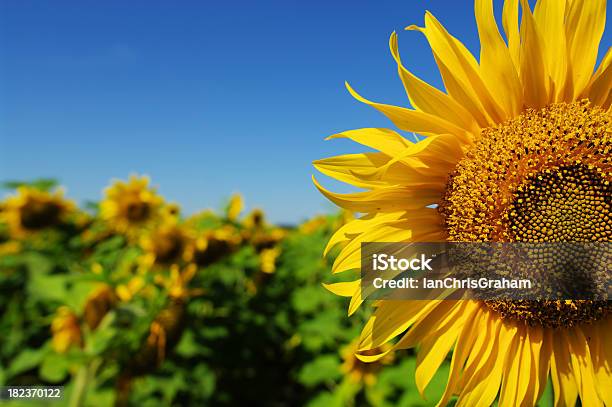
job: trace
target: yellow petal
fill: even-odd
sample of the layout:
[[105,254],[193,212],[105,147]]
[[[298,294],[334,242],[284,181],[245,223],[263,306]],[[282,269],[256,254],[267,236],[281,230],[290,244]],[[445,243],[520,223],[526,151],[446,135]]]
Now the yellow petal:
[[[448,174],[452,172],[457,163],[464,155],[463,146],[455,136],[443,134],[442,135],[432,136],[420,141],[375,170],[368,173],[362,170],[358,175],[362,178],[372,180],[396,180],[401,184],[415,188],[420,186],[424,187],[428,184],[436,189],[445,189]],[[399,163],[403,164],[404,168],[396,166]],[[417,174],[421,174],[420,178]]]
[[336,295],[346,297],[353,296],[356,291],[360,289],[361,280],[354,280],[356,281],[334,283],[330,284],[323,284],[323,287]]
[[241,194],[234,194],[231,198],[228,207],[227,212],[227,216],[229,220],[236,221],[238,217],[243,210],[244,204]]
[[578,390],[569,360],[569,345],[558,335],[553,336],[553,356],[551,359],[551,376],[554,393],[554,404],[556,407],[565,406],[569,407],[575,405],[578,393]]
[[587,341],[579,327],[565,332],[564,336],[569,346],[569,351],[570,359],[578,387],[582,404],[586,406],[604,406],[599,398],[594,375],[590,352]]
[[389,41],[391,52],[397,64],[399,74],[404,86],[412,106],[418,110],[429,113],[449,121],[458,126],[474,134],[478,134],[480,128],[469,112],[451,97],[418,78],[405,68],[401,60],[398,48],[397,34],[393,32]]
[[537,334],[538,338],[541,338],[541,346],[534,346],[534,365],[536,374],[535,379],[536,385],[534,391],[534,397],[531,403],[535,405],[542,395],[547,384],[550,368],[550,363],[552,356],[552,346],[551,331],[538,328],[537,329],[542,332]]
[[406,29],[421,31],[428,40],[440,69],[446,88],[451,96],[471,112],[481,112],[489,124],[498,123],[504,121],[505,113],[488,90],[479,73],[479,67],[474,57],[461,42],[449,34],[434,16],[427,12],[425,18],[425,28],[410,26]]
[[348,308],[348,316],[349,316],[353,315],[363,302],[363,300],[361,296],[361,291],[359,288],[352,297]]
[[505,119],[516,117],[522,109],[523,103],[522,85],[508,49],[499,31],[494,17],[492,0],[475,0],[475,13],[481,45],[480,61],[481,73],[484,81],[491,94],[496,95],[501,107],[505,112]]
[[468,303],[460,301],[455,314],[451,314],[448,321],[440,320],[438,329],[436,329],[422,342],[417,357],[417,364],[415,372],[415,382],[418,390],[422,397],[427,386],[439,368],[454,344],[455,344],[465,325],[470,328],[476,311],[476,307],[470,307]]
[[540,108],[546,106],[552,99],[549,94],[551,81],[546,70],[543,54],[543,43],[532,13],[526,0],[521,0],[523,15],[521,27],[520,73],[524,91],[524,101],[527,107],[536,108]]
[[611,103],[612,93],[612,50],[610,47],[607,53],[583,94],[584,97],[588,97],[593,104],[601,106],[605,109],[609,108]]
[[[507,353],[503,356],[504,364],[502,385],[499,400],[500,406],[513,406],[518,405],[516,401],[517,393],[519,390],[519,373],[522,366],[523,348],[526,344],[523,327],[519,327],[516,331],[507,333],[507,335],[511,335],[510,345],[507,349]],[[529,375],[530,371],[523,374]]]
[[519,11],[518,6],[519,0],[505,0],[502,13],[502,22],[508,43],[509,52],[516,69],[520,69],[520,36],[518,18],[519,20]]
[[539,357],[539,352],[542,342],[541,331],[537,327],[533,329],[526,328],[522,348],[522,352],[520,356],[518,380],[515,400],[517,405],[535,405],[534,399],[537,392],[536,386],[539,386],[539,373],[535,365],[535,359]]
[[561,101],[565,92],[568,64],[567,47],[563,46],[566,42],[565,25],[566,0],[539,0],[536,4],[534,11],[534,16],[538,31],[541,35],[544,54],[544,62],[546,66],[546,71],[551,77],[554,88],[551,92],[553,97],[552,101]]
[[[410,166],[413,162],[408,159],[417,158],[429,171],[430,174],[435,167],[442,167],[444,173],[449,173],[450,167],[454,167],[460,159],[464,157],[464,153],[462,148],[462,144],[452,135],[443,134],[436,136],[432,136],[413,145],[410,149],[406,149],[403,154],[393,158],[386,166],[398,161]],[[418,171],[422,168],[414,168]]]
[[[462,301],[442,300],[436,307],[426,314],[420,316],[414,324],[399,341],[395,345],[396,349],[406,349],[414,347],[421,343],[435,332],[438,327],[457,317],[465,307],[471,307],[471,303]],[[432,301],[440,301],[438,300],[429,300]]]
[[573,98],[581,94],[583,90],[590,81],[596,62],[599,45],[605,28],[606,6],[606,0],[585,0],[581,1],[575,0],[570,3],[567,11],[565,28],[566,32],[568,51],[568,58],[571,62],[568,71],[573,84]]
[[313,181],[321,193],[337,205],[351,211],[365,213],[381,211],[385,211],[389,212],[401,210],[406,210],[422,208],[438,202],[443,191],[422,189],[417,191],[404,187],[398,187],[394,186],[382,188],[364,192],[341,194],[331,192],[322,187],[313,176]]
[[332,269],[333,274],[360,267],[362,243],[371,242],[405,242],[421,236],[431,234],[432,232],[441,231],[441,224],[439,216],[435,211],[428,212],[424,211],[420,211],[421,217],[411,217],[411,219],[403,219],[396,221],[390,221],[383,223],[379,223],[376,228],[370,228],[352,239],[342,250],[334,262]]
[[[374,311],[374,315],[368,320],[361,333],[360,339],[359,350],[367,350],[376,348],[405,331],[424,315],[426,315],[443,303],[440,299],[435,301],[381,301],[380,306]],[[367,357],[362,355],[362,360],[367,361],[372,361]]]
[[413,144],[396,132],[392,130],[384,128],[362,128],[343,132],[327,137],[326,140],[329,140],[339,138],[347,138],[355,142],[382,152],[391,157],[401,154],[405,149],[410,147]]
[[[479,309],[480,305],[478,303],[470,301],[470,306],[475,308],[476,315],[480,318],[474,320],[474,326],[466,325],[462,331],[458,339],[452,356],[449,376],[445,390],[437,405],[440,406],[446,406],[450,398],[456,391],[457,385],[459,381],[460,374],[466,361],[474,348],[473,347],[477,337],[482,333],[471,327],[478,326],[478,321],[482,321],[482,318],[487,316]],[[488,343],[495,343],[495,341],[491,341]]]
[[488,331],[493,334],[488,336],[497,340],[488,340],[489,345],[485,349],[485,353],[482,358],[478,361],[478,367],[472,374],[470,369],[466,375],[470,379],[465,386],[466,391],[461,393],[457,402],[457,406],[486,406],[491,405],[499,392],[499,387],[501,382],[503,365],[498,354],[507,345],[510,338],[507,335],[501,336],[501,330],[504,323],[499,318],[488,315],[490,330]]
[[367,172],[375,171],[389,162],[390,158],[386,155],[382,153],[366,153],[362,154],[350,154],[317,160],[313,162],[313,166],[322,173],[335,179],[355,186],[361,188],[370,188],[381,187],[389,184],[389,180],[382,181],[371,179],[368,177],[360,176],[360,171]]
[[339,243],[348,241],[366,231],[377,227],[382,224],[397,220],[406,214],[406,212],[400,211],[401,212],[377,213],[365,216],[361,218],[352,220],[345,224],[334,233],[330,239],[324,251],[324,257],[328,254],[330,249]]
[[459,388],[466,388],[466,384],[471,380],[475,372],[480,369],[488,360],[492,350],[495,341],[489,339],[497,336],[497,332],[493,332],[494,326],[493,319],[488,317],[488,312],[478,312],[474,321],[472,329],[476,330],[479,334],[475,340],[465,365],[464,372],[459,383]]
[[453,134],[462,139],[470,139],[465,130],[455,125],[448,121],[433,115],[419,111],[396,106],[378,103],[367,100],[361,96],[346,83],[346,87],[354,98],[377,109],[386,116],[400,129],[406,131],[413,132],[428,136],[429,135],[444,134],[448,133]]
[[604,350],[603,344],[606,339],[605,333],[603,332],[606,328],[600,323],[590,324],[582,327],[586,337],[589,338],[589,345],[590,353],[593,364],[593,369],[596,381],[597,381],[596,388],[602,401],[608,406],[612,405],[612,375],[610,371],[610,363]]

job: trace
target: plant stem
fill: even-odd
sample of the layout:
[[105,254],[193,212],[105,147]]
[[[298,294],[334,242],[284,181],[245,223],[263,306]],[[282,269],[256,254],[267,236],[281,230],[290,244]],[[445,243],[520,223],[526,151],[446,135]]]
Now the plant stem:
[[82,365],[79,369],[76,375],[74,384],[74,388],[70,398],[69,407],[80,407],[83,403],[89,375],[88,372],[88,365]]
[[69,403],[69,407],[79,407],[83,406],[88,385],[94,377],[101,363],[101,359],[93,359],[92,361],[80,367],[75,377],[74,389],[71,395]]

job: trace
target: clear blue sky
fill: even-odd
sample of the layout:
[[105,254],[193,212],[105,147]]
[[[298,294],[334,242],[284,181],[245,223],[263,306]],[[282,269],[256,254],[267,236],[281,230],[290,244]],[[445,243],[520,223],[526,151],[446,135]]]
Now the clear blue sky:
[[[387,121],[372,109],[353,100],[342,85],[346,79],[366,97],[400,105],[407,102],[386,42],[392,30],[400,31],[400,48],[406,65],[425,80],[441,85],[434,61],[423,37],[417,33],[401,31],[407,24],[422,24],[425,10],[429,9],[474,52],[479,50],[471,0],[325,1],[75,1],[8,0],[0,2],[0,180],[57,177],[76,201],[97,200],[111,178],[125,178],[131,173],[147,173],[168,200],[180,202],[187,213],[203,207],[216,207],[235,190],[243,193],[248,207],[263,207],[273,221],[292,223],[331,208],[311,184],[312,160],[343,153],[359,151],[359,147],[340,141],[323,142],[325,136],[352,128],[387,126]],[[495,0],[499,12],[502,2]],[[609,33],[603,42],[610,44]]]

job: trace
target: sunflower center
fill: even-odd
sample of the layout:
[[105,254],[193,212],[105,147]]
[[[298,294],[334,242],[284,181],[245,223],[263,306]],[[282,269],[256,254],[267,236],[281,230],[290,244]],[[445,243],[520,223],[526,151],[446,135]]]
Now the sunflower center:
[[227,240],[219,239],[213,237],[208,239],[207,243],[206,248],[201,250],[199,249],[194,251],[194,261],[198,266],[202,267],[210,265],[216,262],[224,257],[231,252],[231,244]]
[[[450,241],[469,242],[610,242],[612,237],[611,198],[612,165],[609,158],[612,144],[610,115],[584,101],[569,104],[563,103],[551,105],[541,110],[528,110],[519,117],[501,125],[483,130],[480,137],[458,164],[448,183],[446,194],[439,208],[443,216]],[[517,319],[532,325],[552,326],[570,326],[603,318],[612,310],[612,306],[604,301],[570,300],[561,301],[485,301],[486,305],[499,312],[503,318]],[[571,268],[559,271],[571,274]]]
[[612,185],[606,180],[601,168],[579,164],[575,164],[552,170],[547,170],[527,179],[525,183],[518,187],[508,213],[508,222],[515,241],[538,242],[569,242],[612,241],[611,207]]
[[38,230],[53,226],[59,223],[62,210],[59,205],[51,202],[42,202],[35,200],[30,200],[22,207],[20,215],[21,225],[24,229],[33,230]]
[[149,217],[151,209],[147,203],[143,202],[132,202],[127,205],[126,211],[126,215],[128,219],[132,222],[141,222],[145,220]]
[[179,259],[183,252],[185,245],[183,237],[179,232],[171,232],[164,236],[160,236],[155,242],[155,248],[156,262],[160,264],[170,264]]

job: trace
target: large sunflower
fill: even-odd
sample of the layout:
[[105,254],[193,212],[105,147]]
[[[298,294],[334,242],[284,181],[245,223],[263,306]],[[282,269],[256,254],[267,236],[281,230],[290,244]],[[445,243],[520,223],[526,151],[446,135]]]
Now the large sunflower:
[[[425,27],[407,27],[424,34],[430,44],[447,92],[433,88],[407,70],[400,59],[395,32],[390,37],[390,47],[412,108],[399,107],[368,101],[346,85],[354,97],[384,113],[400,130],[422,134],[423,140],[413,144],[393,130],[369,128],[344,132],[330,138],[347,138],[378,151],[319,160],[313,163],[322,173],[366,190],[349,194],[330,193],[314,181],[322,193],[339,206],[363,215],[340,228],[327,246],[345,243],[332,269],[336,273],[359,267],[361,242],[452,241],[526,241],[531,242],[610,241],[612,237],[612,167],[610,163],[612,56],[609,50],[596,70],[597,53],[605,26],[606,0],[539,0],[532,12],[527,1],[522,0],[519,24],[519,0],[505,0],[502,17],[505,40],[499,30],[491,0],[475,0],[475,11],[481,45],[479,63],[460,41],[450,35],[431,13],[425,15]],[[360,359],[373,362],[387,354],[367,355],[363,353],[395,339],[393,350],[419,346],[415,379],[422,393],[452,348],[451,370],[441,406],[458,394],[458,405],[489,405],[499,398],[500,405],[535,405],[551,377],[556,405],[574,405],[579,397],[583,406],[612,404],[612,321],[609,302],[577,301],[510,302],[506,301],[379,301],[360,338]],[[358,281],[328,285],[334,293],[352,297],[349,314],[363,302]]]
[[145,230],[149,229],[162,218],[162,210],[163,200],[153,188],[149,187],[149,177],[143,177],[131,176],[128,182],[118,181],[106,189],[104,199],[100,204],[101,218],[105,220],[112,229],[131,238],[135,238]]

